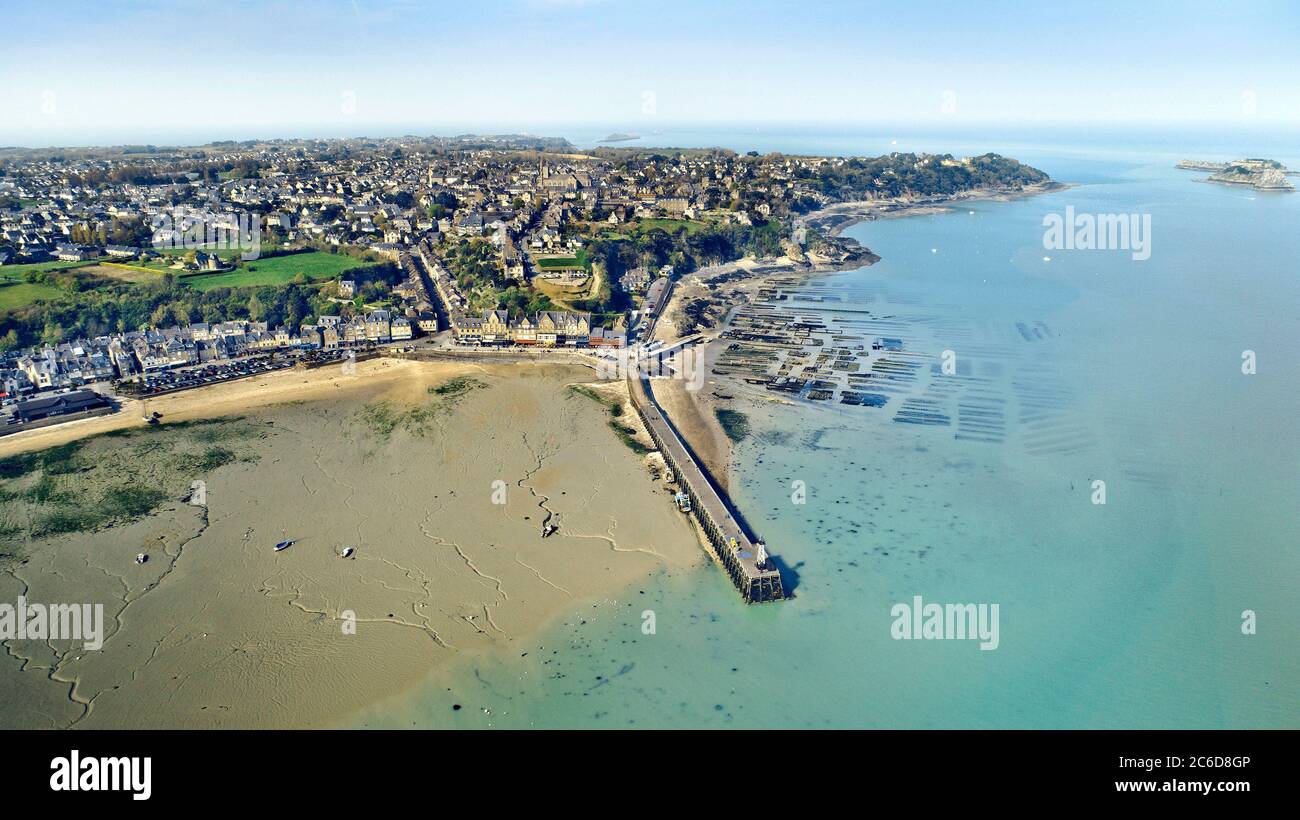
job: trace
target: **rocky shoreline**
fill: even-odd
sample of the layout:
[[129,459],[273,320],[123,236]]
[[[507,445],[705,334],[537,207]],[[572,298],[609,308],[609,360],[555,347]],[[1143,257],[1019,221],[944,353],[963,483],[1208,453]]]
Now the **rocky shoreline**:
[[1219,162],[1188,160],[1182,160],[1175,166],[1180,169],[1212,172],[1210,177],[1197,181],[1250,187],[1256,190],[1265,191],[1294,192],[1294,187],[1286,177],[1298,173],[1288,169],[1279,162],[1265,159],[1243,159],[1230,162]]
[[1053,181],[1018,188],[991,189],[970,191],[952,195],[839,202],[809,213],[802,219],[805,225],[832,237],[838,237],[843,230],[860,222],[883,218],[920,215],[946,212],[965,202],[984,201],[1007,201],[1067,189],[1069,184]]

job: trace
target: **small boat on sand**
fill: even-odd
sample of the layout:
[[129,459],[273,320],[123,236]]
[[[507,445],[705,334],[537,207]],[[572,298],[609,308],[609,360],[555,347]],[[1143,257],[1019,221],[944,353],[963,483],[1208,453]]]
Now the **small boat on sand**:
[[135,561],[138,564],[143,564],[148,561],[149,557],[146,553],[141,553],[136,556]]
[[295,542],[292,540],[285,540],[278,543],[274,545],[274,551],[282,551],[292,545]]
[[340,553],[340,557],[345,558],[349,558],[354,554],[355,550],[354,548],[349,546],[342,549]]

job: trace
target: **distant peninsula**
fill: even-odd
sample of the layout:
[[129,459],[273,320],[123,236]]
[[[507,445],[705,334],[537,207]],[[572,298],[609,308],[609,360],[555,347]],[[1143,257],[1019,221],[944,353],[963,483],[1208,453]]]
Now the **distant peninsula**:
[[1294,192],[1294,185],[1285,177],[1298,173],[1289,170],[1278,161],[1258,158],[1248,158],[1225,162],[1215,162],[1191,160],[1182,160],[1176,166],[1181,169],[1214,172],[1204,181],[1225,184],[1250,186],[1258,190]]

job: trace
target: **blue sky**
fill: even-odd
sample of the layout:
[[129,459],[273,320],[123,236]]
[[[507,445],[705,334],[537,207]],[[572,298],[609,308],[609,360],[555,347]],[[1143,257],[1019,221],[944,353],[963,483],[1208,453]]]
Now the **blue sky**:
[[7,41],[0,55],[0,144],[73,144],[96,141],[164,142],[171,138],[424,133],[506,129],[550,133],[578,124],[610,130],[649,130],[663,123],[784,123],[829,126],[870,122],[976,126],[987,123],[1151,123],[1173,126],[1194,122],[1289,127],[1300,124],[1300,4],[1281,2],[1203,3],[851,2],[680,2],[676,0],[498,0],[486,3],[347,0],[193,2],[19,0],[3,10]]

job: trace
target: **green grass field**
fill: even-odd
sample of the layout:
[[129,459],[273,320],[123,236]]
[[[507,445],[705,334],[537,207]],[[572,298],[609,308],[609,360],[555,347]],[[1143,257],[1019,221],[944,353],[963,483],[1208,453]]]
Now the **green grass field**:
[[80,262],[49,262],[7,265],[0,267],[0,313],[25,307],[37,301],[56,298],[63,293],[60,289],[50,285],[24,282],[23,273],[54,271],[92,266],[97,263],[93,260]]
[[10,264],[0,267],[0,281],[19,281],[23,273],[30,272],[43,272],[57,270],[63,270],[96,264],[97,260],[86,260],[73,262],[53,261],[19,264]]
[[[133,260],[110,263],[107,258],[80,262],[49,262],[0,266],[0,312],[22,308],[37,301],[58,298],[62,293],[61,289],[48,285],[23,282],[23,273],[59,270],[86,269],[87,276],[81,278],[92,287],[108,281],[129,282],[147,281],[151,274],[176,273],[180,282],[200,291],[207,291],[217,287],[236,287],[288,284],[302,273],[310,282],[330,279],[349,269],[371,265],[352,256],[318,251],[263,258],[240,263],[236,270],[212,274],[197,273],[183,274],[169,267],[171,260],[166,257],[185,252],[168,249],[162,260],[151,262]],[[218,255],[227,260],[242,253],[237,250],[217,251]]]
[[0,280],[0,312],[12,310],[24,307],[36,301],[52,299],[60,296],[62,292],[58,288],[48,285],[6,281]]
[[180,281],[200,291],[206,291],[218,287],[238,287],[288,284],[301,273],[310,281],[318,281],[333,278],[349,268],[363,267],[367,264],[347,255],[314,251],[305,253],[266,258],[241,263],[237,270],[220,273],[195,273],[181,276]]
[[580,250],[575,256],[569,257],[563,257],[541,258],[537,260],[538,267],[542,269],[553,269],[575,267],[581,267],[590,271],[590,263],[585,250]]

